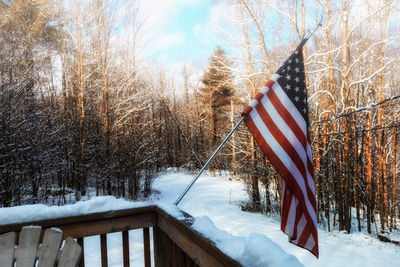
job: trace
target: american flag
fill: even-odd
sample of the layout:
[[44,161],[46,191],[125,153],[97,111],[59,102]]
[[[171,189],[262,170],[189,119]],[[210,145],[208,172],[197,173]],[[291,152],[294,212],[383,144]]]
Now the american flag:
[[281,217],[281,230],[289,236],[289,241],[308,250],[318,258],[318,241],[316,207],[315,190],[312,160],[312,152],[310,144],[310,135],[308,129],[308,119],[307,98],[302,48],[306,40],[306,38],[265,85],[242,113],[247,126],[264,153],[283,179],[283,187]]

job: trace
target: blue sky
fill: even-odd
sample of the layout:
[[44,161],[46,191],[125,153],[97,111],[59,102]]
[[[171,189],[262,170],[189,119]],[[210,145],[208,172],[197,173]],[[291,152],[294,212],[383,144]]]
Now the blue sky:
[[168,48],[164,55],[166,60],[171,63],[176,63],[184,61],[201,61],[205,58],[209,57],[210,50],[212,51],[218,44],[217,40],[203,40],[202,37],[204,37],[203,28],[208,23],[211,10],[214,4],[210,1],[196,1],[191,3],[182,3],[175,15],[171,16],[164,28],[167,33],[182,33],[181,40]]
[[148,23],[156,25],[148,30],[153,34],[152,41],[145,48],[147,57],[155,59],[167,71],[173,73],[181,72],[184,65],[194,74],[198,74],[202,73],[206,66],[210,57],[217,46],[223,46],[223,41],[215,32],[214,25],[216,14],[221,13],[220,5],[221,1],[217,0],[143,0],[143,4],[146,10],[150,10],[147,16]]

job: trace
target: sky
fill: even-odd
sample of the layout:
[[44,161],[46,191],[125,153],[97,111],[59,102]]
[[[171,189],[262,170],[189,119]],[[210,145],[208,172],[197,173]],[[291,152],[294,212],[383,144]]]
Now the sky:
[[149,23],[157,26],[152,29],[153,35],[151,45],[146,48],[146,56],[154,59],[168,71],[174,73],[178,72],[181,73],[184,65],[193,73],[198,75],[206,68],[208,60],[217,46],[223,46],[223,40],[219,38],[215,30],[215,22],[216,16],[220,13],[223,2],[216,0],[143,0],[143,4],[145,9],[149,10],[147,17],[153,22]]
[[208,22],[210,14],[213,4],[209,1],[192,1],[194,2],[183,3],[174,15],[172,15],[164,26],[166,42],[170,41],[172,45],[166,47],[168,48],[164,56],[167,61],[173,63],[184,61],[200,60],[217,44],[215,40],[203,40],[204,35],[201,31]]

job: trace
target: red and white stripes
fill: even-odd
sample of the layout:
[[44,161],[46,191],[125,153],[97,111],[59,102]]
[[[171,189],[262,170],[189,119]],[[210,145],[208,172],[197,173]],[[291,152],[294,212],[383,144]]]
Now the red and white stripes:
[[250,104],[243,112],[246,124],[263,151],[284,180],[283,196],[282,201],[282,213],[281,230],[289,235],[290,242],[307,249],[318,258],[318,242],[316,208],[314,177],[313,177],[312,154],[310,143],[310,138],[306,121],[281,87],[278,82],[279,75],[275,74],[266,84]]

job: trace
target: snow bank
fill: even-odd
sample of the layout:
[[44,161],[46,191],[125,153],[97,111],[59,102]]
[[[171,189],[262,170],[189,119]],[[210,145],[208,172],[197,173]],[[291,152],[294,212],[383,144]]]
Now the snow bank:
[[192,228],[201,233],[209,239],[213,241],[216,245],[219,248],[232,258],[240,262],[242,265],[251,267],[254,266],[303,266],[297,259],[297,258],[287,253],[279,246],[264,235],[256,234],[251,234],[248,236],[235,236],[225,231],[219,230],[207,216],[203,216],[195,219]]
[[142,202],[133,202],[122,199],[118,199],[111,196],[105,196],[103,197],[94,197],[86,201],[80,201],[76,203],[63,206],[49,206],[41,204],[27,205],[5,208],[1,208],[0,225],[33,221],[80,215],[91,213],[102,212],[113,210],[141,207],[150,205],[150,203]]
[[102,212],[132,208],[143,207],[152,205],[156,205],[158,206],[172,216],[180,220],[186,219],[180,209],[175,205],[159,201],[145,202],[136,202],[130,201],[120,198],[116,198],[111,196],[92,197],[90,200],[80,201],[76,203],[63,206],[49,206],[41,204],[17,206],[6,208],[1,208],[0,225],[16,223],[22,223],[32,221],[51,219],[81,215],[92,213]]

